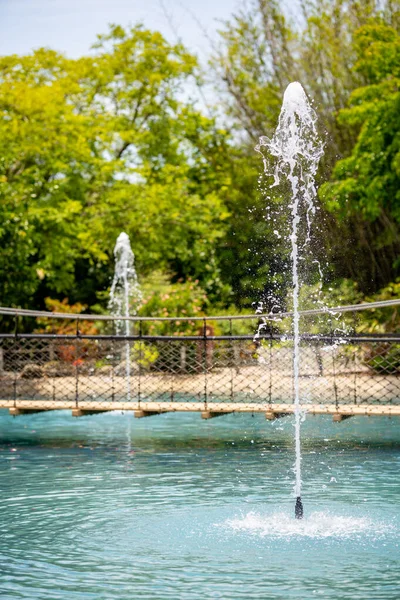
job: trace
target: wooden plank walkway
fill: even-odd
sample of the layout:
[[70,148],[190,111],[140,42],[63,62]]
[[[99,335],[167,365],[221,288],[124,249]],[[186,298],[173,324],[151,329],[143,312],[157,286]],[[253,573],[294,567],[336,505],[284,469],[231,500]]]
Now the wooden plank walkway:
[[[195,402],[164,401],[160,402],[132,401],[66,401],[32,400],[28,399],[0,400],[0,408],[9,410],[10,414],[16,416],[29,413],[59,410],[72,410],[72,416],[82,416],[111,411],[133,411],[137,418],[169,412],[199,412],[203,418],[207,419],[231,413],[264,413],[267,419],[271,420],[275,418],[294,414],[294,404],[262,403],[215,402]],[[306,414],[317,415],[325,414],[333,415],[335,421],[339,421],[352,416],[400,416],[400,405],[376,404],[303,404],[302,409]]]

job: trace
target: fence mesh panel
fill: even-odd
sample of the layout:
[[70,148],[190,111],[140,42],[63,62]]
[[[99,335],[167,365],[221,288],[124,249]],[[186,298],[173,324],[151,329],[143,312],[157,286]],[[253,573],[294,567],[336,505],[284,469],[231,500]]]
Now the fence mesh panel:
[[[167,404],[172,409],[175,402],[206,409],[208,404],[243,405],[272,404],[293,405],[293,344],[290,319],[265,322],[255,337],[257,321],[226,320],[221,323],[205,318],[188,335],[182,335],[174,321],[163,323],[163,335],[150,335],[160,327],[150,321],[132,323],[130,338],[111,334],[81,336],[77,326],[75,334],[59,335],[45,332],[31,333],[0,334],[0,401],[17,402],[45,401],[48,408],[67,405],[79,407],[80,403],[134,403],[140,408],[141,403]],[[300,393],[302,405],[400,405],[400,334],[374,335],[357,332],[357,316],[348,313],[343,316],[325,314],[303,318],[301,322]],[[102,331],[112,331],[112,327],[108,324]]]
[[[291,341],[264,340],[260,343],[241,339],[208,341],[162,340],[149,341],[58,339],[18,339],[3,339],[1,343],[2,364],[0,375],[2,399],[47,400],[56,403],[62,401],[150,401],[158,402],[182,400],[186,402],[293,403],[293,350]],[[300,393],[303,404],[375,404],[400,404],[400,344],[388,342],[326,344],[316,341],[302,343],[300,369]]]

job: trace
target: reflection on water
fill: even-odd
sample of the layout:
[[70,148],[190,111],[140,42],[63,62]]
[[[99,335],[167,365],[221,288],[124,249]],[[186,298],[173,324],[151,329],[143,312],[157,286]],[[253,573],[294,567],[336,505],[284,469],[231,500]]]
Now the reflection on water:
[[1,600],[88,599],[126,600],[131,598],[196,600],[200,598],[251,599],[311,598],[397,600],[399,585],[398,567],[400,432],[400,420],[356,418],[334,425],[328,417],[308,417],[304,424],[303,465],[305,518],[303,522],[294,521],[292,492],[293,422],[290,418],[269,423],[260,415],[231,415],[203,422],[198,415],[169,414],[136,421],[127,415],[113,413],[73,420],[68,413],[39,414],[12,419],[4,412],[0,417],[0,534]]

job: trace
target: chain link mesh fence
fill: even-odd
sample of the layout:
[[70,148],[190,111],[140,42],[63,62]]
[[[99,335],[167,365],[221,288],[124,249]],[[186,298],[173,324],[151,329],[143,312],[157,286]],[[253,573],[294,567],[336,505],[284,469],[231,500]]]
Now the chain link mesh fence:
[[[228,318],[222,322],[212,318],[193,321],[188,335],[182,332],[179,319],[162,322],[162,335],[156,335],[159,321],[150,319],[133,321],[130,337],[114,335],[110,323],[102,324],[103,333],[96,335],[81,335],[78,322],[75,332],[62,335],[45,331],[25,333],[20,319],[14,333],[0,334],[0,401],[2,406],[16,406],[22,401],[28,406],[40,406],[41,401],[46,408],[73,407],[94,403],[112,408],[113,403],[149,403],[172,410],[177,403],[184,403],[189,409],[195,405],[206,410],[209,403],[228,405],[234,410],[240,410],[242,405],[276,404],[290,406],[293,402],[293,343],[290,319],[266,320]],[[303,405],[400,405],[400,334],[365,334],[357,332],[357,317],[351,314],[336,316],[326,314],[302,318],[300,374],[301,401]]]

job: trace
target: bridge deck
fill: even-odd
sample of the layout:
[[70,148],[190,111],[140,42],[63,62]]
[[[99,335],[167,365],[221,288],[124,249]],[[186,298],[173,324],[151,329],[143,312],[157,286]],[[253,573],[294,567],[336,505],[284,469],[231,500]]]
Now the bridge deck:
[[[265,413],[268,419],[277,416],[294,414],[294,404],[262,403],[196,402],[183,402],[175,401],[171,402],[137,401],[124,402],[116,401],[111,402],[103,401],[55,401],[20,399],[18,400],[0,400],[0,408],[9,409],[11,414],[16,415],[32,412],[63,410],[72,410],[73,416],[81,416],[89,414],[112,411],[134,411],[138,417],[169,412],[201,412],[205,418],[230,413]],[[308,414],[326,414],[346,417],[359,415],[368,416],[400,416],[400,405],[370,404],[357,405],[345,404],[303,404],[302,409]]]

